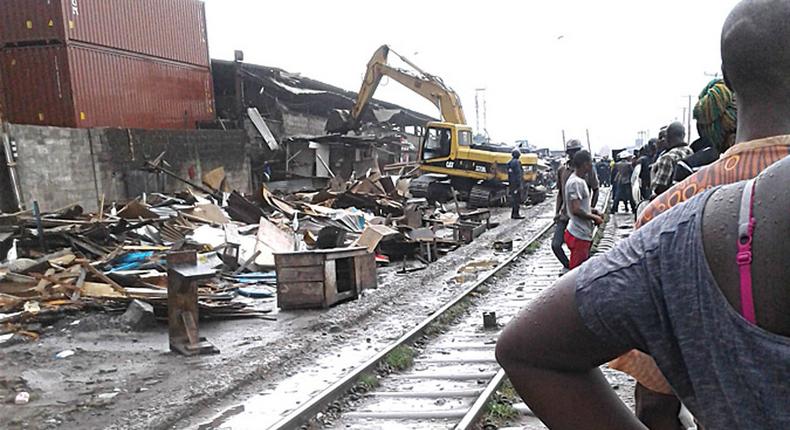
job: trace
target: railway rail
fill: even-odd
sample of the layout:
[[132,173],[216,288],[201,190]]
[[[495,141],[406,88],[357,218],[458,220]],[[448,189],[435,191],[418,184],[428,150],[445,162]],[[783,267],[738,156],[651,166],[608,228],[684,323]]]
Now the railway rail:
[[[487,405],[505,378],[494,357],[496,339],[501,329],[526,303],[555,282],[563,269],[552,255],[548,241],[542,241],[555,224],[547,220],[516,250],[484,276],[413,328],[342,378],[276,422],[270,429],[296,429],[304,426],[352,429],[411,428],[472,429],[487,411]],[[419,343],[412,366],[401,371],[395,371],[376,380],[377,386],[340,411],[330,422],[317,423],[316,417],[343,398],[365,378],[370,378],[389,355]],[[425,333],[472,296],[487,289],[465,312],[440,334],[426,339]],[[494,310],[499,323],[495,329],[483,328],[482,310]],[[599,209],[604,210],[609,196],[603,192],[599,204]],[[519,273],[506,273],[518,261]],[[494,283],[502,284],[504,279],[505,288],[490,288]]]

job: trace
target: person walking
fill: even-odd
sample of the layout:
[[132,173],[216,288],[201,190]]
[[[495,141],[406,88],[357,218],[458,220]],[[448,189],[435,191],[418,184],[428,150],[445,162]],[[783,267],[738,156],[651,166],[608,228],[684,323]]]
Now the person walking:
[[509,196],[512,210],[511,215],[511,219],[523,219],[519,212],[522,200],[523,175],[524,171],[520,161],[521,153],[517,148],[512,151],[512,158],[508,163]]
[[[567,229],[569,221],[569,217],[566,208],[564,194],[567,181],[573,172],[570,162],[576,153],[582,149],[582,145],[580,141],[576,139],[570,139],[566,145],[566,153],[569,159],[559,167],[557,174],[557,189],[558,193],[555,206],[555,227],[551,245],[553,253],[566,270],[570,268],[570,261],[563,248],[565,241],[565,233]],[[591,191],[592,195],[591,204],[594,208],[597,204],[599,196],[599,183],[598,178],[595,172],[591,171],[584,178],[587,185]]]
[[615,177],[612,183],[616,186],[614,200],[611,210],[611,214],[615,214],[619,212],[620,201],[624,203],[626,212],[631,211],[635,213],[636,209],[632,191],[631,180],[633,173],[633,166],[631,160],[632,154],[624,150],[619,156],[620,160],[615,166]]
[[598,161],[595,165],[595,169],[601,186],[611,186],[611,171],[610,164],[608,158],[604,157],[602,160]]
[[640,181],[640,200],[649,200],[651,196],[651,188],[650,183],[651,177],[650,166],[652,162],[651,149],[650,151],[651,145],[654,149],[658,139],[651,139],[646,146],[642,150],[638,162],[640,166],[640,175],[639,173]]
[[572,163],[574,170],[568,179],[565,188],[565,205],[569,218],[568,227],[563,237],[571,252],[568,268],[573,269],[580,266],[583,262],[589,259],[595,225],[603,224],[603,219],[600,213],[592,207],[592,195],[585,178],[593,168],[591,154],[587,151],[583,150],[576,153],[573,158]]

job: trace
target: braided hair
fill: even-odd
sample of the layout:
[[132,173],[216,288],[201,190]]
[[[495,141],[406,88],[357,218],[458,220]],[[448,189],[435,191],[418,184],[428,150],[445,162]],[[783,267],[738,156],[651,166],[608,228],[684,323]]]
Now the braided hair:
[[697,128],[700,136],[708,140],[719,152],[723,153],[734,144],[737,125],[737,108],[734,93],[730,90],[722,79],[713,79],[702,91],[699,96],[699,100],[694,109],[693,114],[697,124]]

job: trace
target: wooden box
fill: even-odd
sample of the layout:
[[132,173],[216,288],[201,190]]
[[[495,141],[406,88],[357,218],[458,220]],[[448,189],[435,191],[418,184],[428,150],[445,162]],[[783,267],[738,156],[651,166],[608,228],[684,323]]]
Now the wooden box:
[[274,254],[277,277],[277,295],[279,307],[283,310],[315,308],[326,308],[344,300],[355,299],[363,289],[377,287],[375,256],[365,248],[341,248],[322,250],[304,251]]

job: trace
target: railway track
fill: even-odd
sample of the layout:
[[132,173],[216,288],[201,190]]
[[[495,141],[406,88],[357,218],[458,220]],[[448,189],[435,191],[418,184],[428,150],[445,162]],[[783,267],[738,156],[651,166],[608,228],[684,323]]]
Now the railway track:
[[[304,426],[329,428],[358,429],[408,428],[421,429],[473,429],[486,411],[487,404],[505,378],[494,357],[496,339],[501,329],[526,303],[555,282],[563,270],[551,252],[549,240],[543,240],[554,225],[551,221],[539,227],[523,245],[487,274],[405,334],[326,389],[285,416],[269,428],[274,429],[296,429]],[[472,296],[487,289],[486,294],[480,295],[439,335],[426,337],[426,332],[453,313]],[[393,354],[407,357],[412,366],[377,378],[376,371]],[[340,400],[362,382],[368,385],[369,392],[339,408]],[[498,322],[495,328],[485,329],[482,311],[495,311]],[[604,191],[598,208],[603,210],[609,197]],[[324,414],[331,407],[333,413]]]

